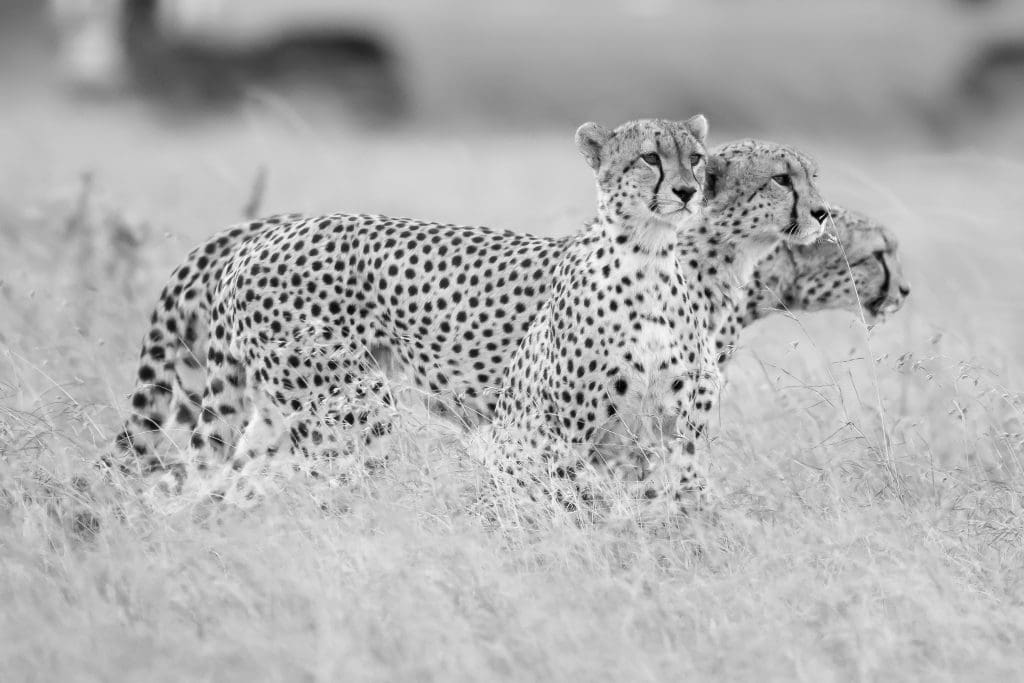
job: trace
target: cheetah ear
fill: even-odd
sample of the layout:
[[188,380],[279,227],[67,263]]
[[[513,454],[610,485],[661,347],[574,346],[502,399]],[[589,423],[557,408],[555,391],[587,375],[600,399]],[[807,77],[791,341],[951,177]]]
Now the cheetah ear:
[[601,162],[601,150],[613,134],[608,129],[594,122],[588,122],[580,126],[575,133],[575,142],[579,151],[593,170],[597,171]]
[[687,120],[684,124],[687,129],[694,135],[697,140],[703,144],[706,140],[708,132],[708,123],[706,118],[703,114],[698,114]]

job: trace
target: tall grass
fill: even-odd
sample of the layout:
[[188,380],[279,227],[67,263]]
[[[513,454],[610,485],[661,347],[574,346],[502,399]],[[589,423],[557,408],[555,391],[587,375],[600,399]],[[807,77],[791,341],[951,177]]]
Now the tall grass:
[[545,232],[565,232],[588,215],[591,189],[567,138],[441,138],[404,131],[372,139],[282,131],[267,125],[172,134],[129,120],[107,139],[89,138],[71,121],[31,157],[11,135],[4,140],[10,159],[35,159],[25,170],[5,165],[0,225],[0,680],[208,679],[333,680],[629,679],[972,680],[1014,678],[1024,666],[1024,597],[1021,321],[1015,193],[1024,177],[1020,164],[968,154],[869,154],[804,145],[820,157],[828,196],[886,220],[902,236],[905,266],[915,288],[905,310],[873,332],[842,312],[773,319],[750,329],[730,370],[713,450],[714,500],[707,513],[651,530],[620,521],[581,523],[563,514],[523,523],[482,506],[483,477],[473,457],[474,439],[411,409],[392,443],[389,468],[340,487],[298,478],[251,511],[204,505],[157,511],[125,481],[104,479],[93,467],[120,421],[149,307],[169,271],[193,243],[240,215],[259,164],[267,166],[266,209],[376,211]]

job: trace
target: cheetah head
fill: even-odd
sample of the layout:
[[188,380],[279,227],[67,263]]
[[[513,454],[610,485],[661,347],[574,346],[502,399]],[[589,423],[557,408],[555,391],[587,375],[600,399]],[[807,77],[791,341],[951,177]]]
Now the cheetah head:
[[810,157],[789,146],[754,140],[744,140],[720,146],[713,151],[707,168],[705,193],[709,211],[727,220],[737,238],[752,240],[768,246],[782,242],[791,245],[807,245],[821,236],[828,212],[816,186],[817,166]]
[[702,201],[706,154],[705,141],[708,127],[705,117],[698,115],[682,122],[656,119],[643,119],[628,122],[611,131],[596,123],[584,123],[576,132],[576,145],[596,175],[601,211],[607,215],[623,221],[659,217],[678,225],[684,218],[695,213]]
[[861,309],[868,323],[877,323],[901,308],[910,291],[899,261],[897,240],[891,230],[862,214],[833,205],[829,209],[831,220],[827,221],[826,237],[810,245],[794,247],[791,252],[797,276],[787,295],[793,306],[806,310],[833,308]]

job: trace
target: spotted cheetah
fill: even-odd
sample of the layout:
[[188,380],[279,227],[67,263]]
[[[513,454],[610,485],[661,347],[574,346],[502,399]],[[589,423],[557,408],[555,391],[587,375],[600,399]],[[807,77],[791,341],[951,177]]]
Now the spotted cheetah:
[[782,311],[812,311],[839,308],[858,313],[867,325],[876,325],[900,309],[912,290],[903,273],[898,251],[898,241],[892,230],[861,213],[832,204],[826,224],[826,235],[809,246],[790,246],[783,243],[761,260],[732,311],[726,318],[716,340],[720,368],[730,359],[741,330],[768,315]]
[[[524,235],[379,217],[338,215],[275,226],[242,243],[226,264],[212,301],[206,384],[199,423],[191,438],[188,464],[199,469],[231,459],[231,469],[241,469],[258,456],[274,455],[279,449],[334,458],[386,433],[390,423],[380,416],[393,401],[380,364],[392,361],[412,367],[431,392],[446,389],[476,401],[477,372],[510,356],[514,330],[525,331],[535,314],[519,299],[545,295],[534,285],[556,260],[550,241]],[[699,116],[683,124],[643,124],[664,131],[666,144],[675,146],[665,157],[666,180],[645,191],[656,209],[680,216],[693,212],[701,200],[701,182],[706,120]],[[517,264],[500,259],[503,248],[523,255]],[[251,398],[252,415],[242,415],[246,394]]]
[[[224,264],[244,241],[281,225],[303,220],[297,213],[252,221],[220,232],[195,249],[172,274],[151,315],[150,328],[143,341],[137,374],[138,384],[131,398],[131,412],[116,442],[117,463],[133,471],[151,472],[162,468],[161,446],[178,434],[190,435],[197,425],[205,374],[214,287],[220,280]],[[895,310],[909,291],[900,270],[896,239],[891,230],[852,211],[831,206],[837,241],[820,240],[810,247],[779,246],[760,263],[717,342],[721,365],[727,362],[740,329],[773,312],[833,308],[862,310],[871,323],[885,310]],[[433,396],[429,405],[468,424],[488,421],[494,413],[494,391],[513,352],[542,304],[550,284],[552,267],[567,247],[570,238],[505,238],[514,233],[497,233],[484,262],[473,259],[467,248],[480,246],[464,238],[467,231],[453,228],[447,243],[446,265],[432,267],[433,279],[416,264],[406,261],[418,281],[441,283],[455,253],[462,255],[462,267],[482,275],[493,257],[507,265],[507,272],[521,274],[517,285],[501,293],[487,289],[488,279],[478,278],[473,290],[479,300],[503,301],[504,312],[487,310],[470,329],[482,339],[508,339],[490,353],[476,352],[456,341],[454,346],[428,336],[423,341],[438,368],[452,368],[461,379],[456,387],[433,386],[418,364],[405,367],[417,385]],[[428,326],[428,331],[444,334],[439,324]],[[247,403],[240,412],[249,415],[252,408]],[[470,295],[468,278],[461,290]]]
[[[794,246],[807,246],[820,237],[829,214],[816,189],[816,166],[810,158],[791,147],[748,139],[715,149],[707,168],[707,204],[677,235],[677,227],[653,197],[679,163],[674,127],[668,122],[630,122],[612,131],[587,123],[577,133],[577,144],[597,178],[599,213],[595,226],[577,235],[555,273],[550,294],[506,369],[494,427],[500,443],[497,468],[519,485],[550,481],[556,499],[567,495],[557,481],[571,481],[573,488],[596,467],[628,482],[639,498],[663,502],[669,511],[699,495],[705,486],[697,452],[721,383],[715,339],[759,261],[782,241]],[[559,500],[574,507],[578,500]]]

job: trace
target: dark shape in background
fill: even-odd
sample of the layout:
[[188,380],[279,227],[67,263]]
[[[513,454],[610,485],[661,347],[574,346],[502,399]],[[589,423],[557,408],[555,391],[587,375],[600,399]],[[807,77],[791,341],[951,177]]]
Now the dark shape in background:
[[[510,4],[462,0],[406,1],[258,0],[107,0],[107,18],[75,22],[91,3],[51,0],[49,17],[29,0],[4,2],[5,53],[41,56],[40,44],[62,56],[63,81],[79,94],[139,96],[165,113],[231,114],[241,102],[263,100],[303,114],[310,104],[325,103],[331,119],[351,110],[364,122],[408,121],[461,129],[469,125],[566,128],[588,119],[611,121],[638,116],[669,116],[702,110],[719,129],[756,135],[795,132],[835,138],[891,136],[974,137],[980,124],[1012,122],[1024,101],[1024,5],[1004,0],[931,2],[924,0],[809,3],[785,0],[770,3],[644,0],[630,2],[567,0],[556,4],[527,0]],[[51,40],[29,44],[17,27],[34,14],[36,25],[49,19]]]
[[[118,94],[137,95],[175,113],[231,110],[249,96],[271,95],[285,97],[312,93],[343,98],[348,108],[373,120],[394,118],[402,112],[403,96],[396,54],[377,36],[362,27],[334,24],[312,29],[286,29],[257,41],[235,42],[175,29],[167,25],[162,0],[119,0],[118,12],[111,14],[111,54],[106,73],[94,73],[73,83],[81,94],[95,96]],[[77,50],[104,50],[102,45],[83,45]],[[91,56],[71,54],[70,59],[87,60]],[[102,27],[92,27],[95,33],[102,33]]]

